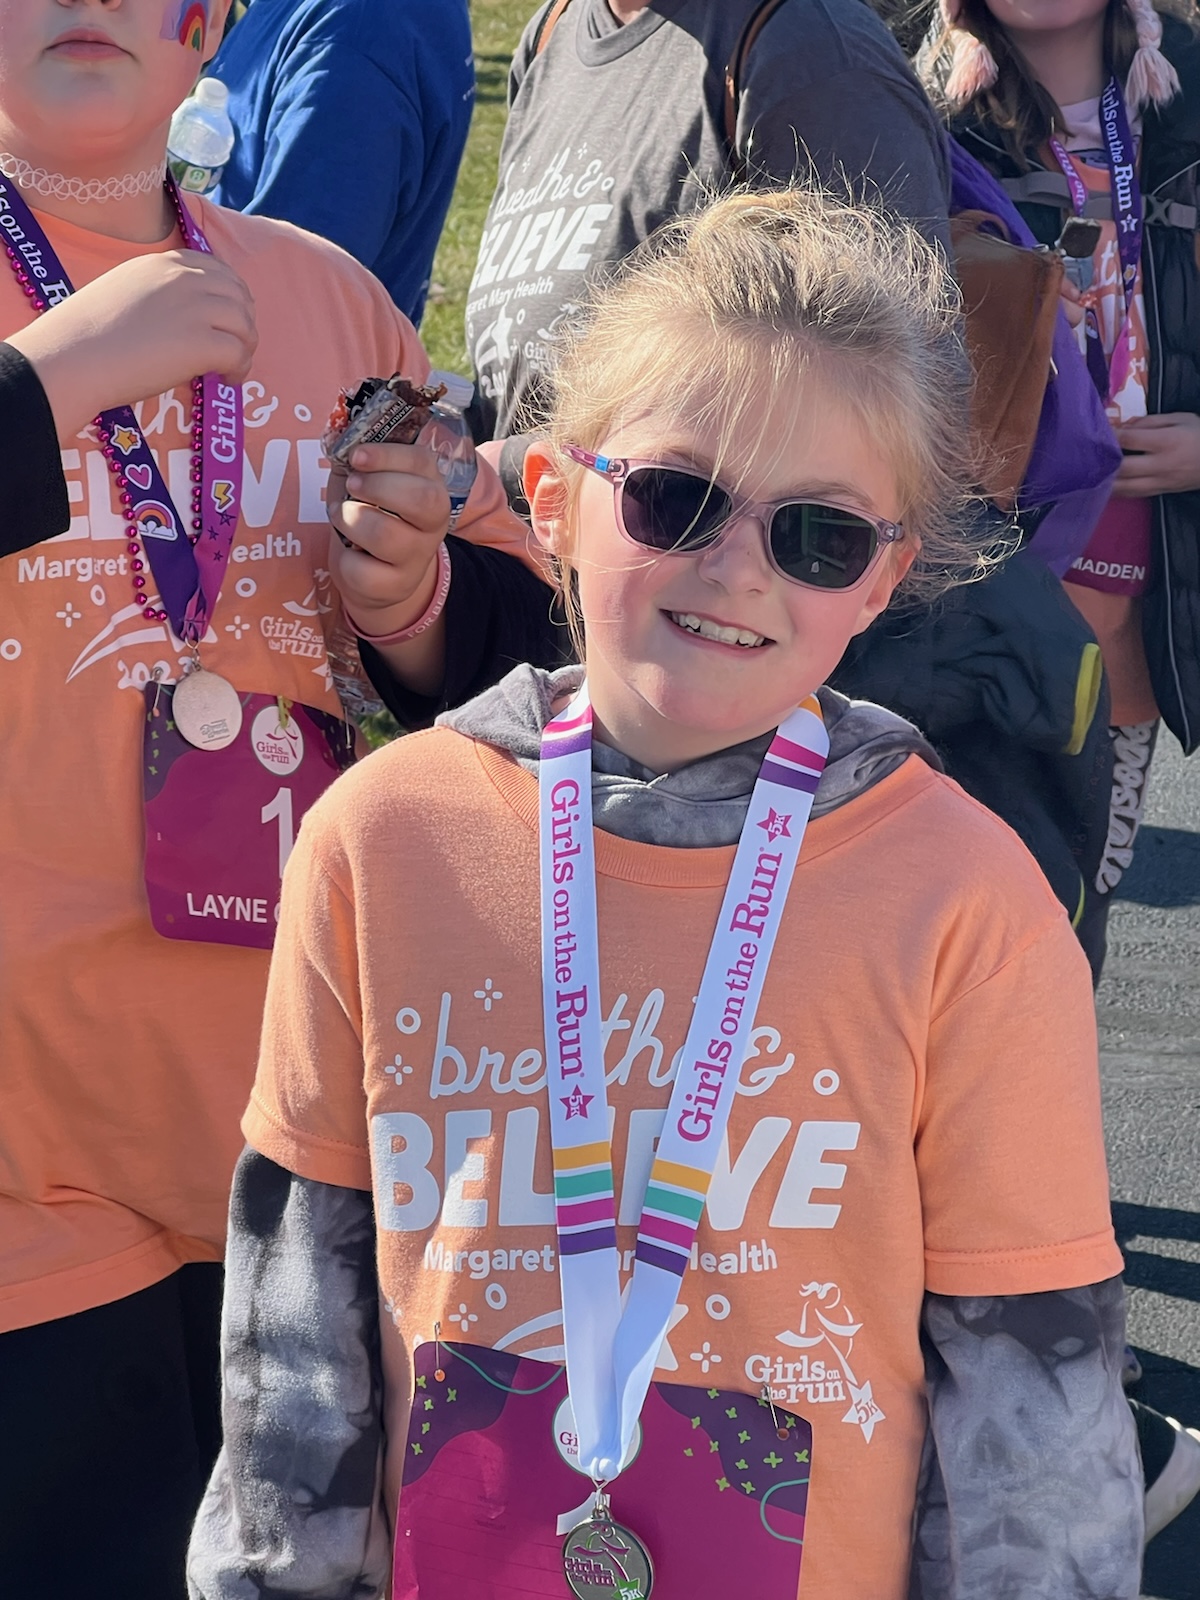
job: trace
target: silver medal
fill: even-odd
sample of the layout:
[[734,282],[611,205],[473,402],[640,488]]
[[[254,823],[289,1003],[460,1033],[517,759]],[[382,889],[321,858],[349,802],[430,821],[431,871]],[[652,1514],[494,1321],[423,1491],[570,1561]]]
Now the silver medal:
[[562,1550],[564,1573],[571,1592],[578,1600],[647,1600],[653,1584],[653,1566],[648,1552],[634,1534],[610,1517],[607,1495],[601,1495],[592,1515],[567,1535]]
[[180,734],[191,744],[200,750],[217,751],[226,748],[237,736],[242,726],[242,705],[238,693],[223,676],[203,669],[196,669],[189,673],[175,686],[172,704],[172,719]]

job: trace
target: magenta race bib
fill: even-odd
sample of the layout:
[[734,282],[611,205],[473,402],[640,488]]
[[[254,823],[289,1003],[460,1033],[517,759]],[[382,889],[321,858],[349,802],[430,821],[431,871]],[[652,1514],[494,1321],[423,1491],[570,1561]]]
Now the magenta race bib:
[[[469,1344],[423,1343],[414,1354],[415,1390],[396,1525],[392,1600],[568,1600],[573,1593],[603,1600],[659,1600],[795,1600],[799,1580],[811,1462],[811,1428],[793,1414],[745,1393],[664,1383],[651,1384],[622,1471],[611,1487],[614,1524],[598,1527],[585,1516],[593,1484],[581,1466],[564,1369]],[[646,1572],[642,1548],[652,1555],[652,1571]]]
[[1137,596],[1143,594],[1148,585],[1153,536],[1152,503],[1149,499],[1121,499],[1115,497],[1109,500],[1083,553],[1063,576],[1066,582],[1114,594]]
[[349,725],[331,714],[263,694],[241,693],[242,721],[238,736],[224,749],[198,749],[183,738],[172,721],[173,687],[148,684],[142,758],[145,811],[145,882],[153,927],[162,937],[269,948],[274,942],[282,873],[304,813],[354,759],[354,735]]

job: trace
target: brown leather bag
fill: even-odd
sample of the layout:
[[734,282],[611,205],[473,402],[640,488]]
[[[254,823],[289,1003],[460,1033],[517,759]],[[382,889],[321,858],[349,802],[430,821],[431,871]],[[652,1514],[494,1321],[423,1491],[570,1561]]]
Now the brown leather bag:
[[981,458],[981,487],[1002,509],[1012,510],[1030,461],[1052,365],[1051,353],[1064,271],[1063,259],[1055,252],[1017,246],[991,232],[989,224],[1004,229],[997,219],[981,211],[963,211],[950,218],[954,270],[961,289],[965,319],[965,338],[975,377],[972,421]]

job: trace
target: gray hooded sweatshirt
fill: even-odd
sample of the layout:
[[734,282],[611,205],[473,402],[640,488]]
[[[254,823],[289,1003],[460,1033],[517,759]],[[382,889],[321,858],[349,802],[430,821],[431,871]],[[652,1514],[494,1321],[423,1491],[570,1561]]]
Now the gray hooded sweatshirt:
[[[296,1176],[248,1148],[237,1165],[232,1196],[222,1339],[225,1441],[192,1536],[187,1582],[192,1600],[379,1600],[389,1577],[391,1508],[382,1505],[383,1396],[372,1196]],[[922,1319],[929,1418],[914,1525],[910,1600],[1137,1600],[1142,1546],[1142,1485],[1134,1429],[1120,1384],[1125,1322],[1123,1285],[1116,1279],[1080,1289],[986,1299],[926,1295]],[[737,842],[769,734],[661,775],[597,741],[593,746],[593,815],[596,828],[631,840],[688,848]],[[941,765],[916,728],[891,712],[823,688],[818,692],[830,740],[829,758],[814,800],[814,817],[853,802],[912,756]],[[552,704],[579,686],[583,669],[518,667],[492,689],[438,721],[469,737],[497,747],[534,772]]]

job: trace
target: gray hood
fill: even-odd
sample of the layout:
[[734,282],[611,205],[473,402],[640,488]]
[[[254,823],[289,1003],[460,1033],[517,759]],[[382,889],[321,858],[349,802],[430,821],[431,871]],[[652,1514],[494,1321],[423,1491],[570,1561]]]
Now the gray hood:
[[[690,847],[728,845],[738,840],[762,758],[771,739],[769,734],[708,756],[670,773],[657,774],[597,740],[593,746],[593,811],[595,826],[617,836],[644,843]],[[937,771],[942,767],[933,749],[910,722],[870,702],[850,700],[825,686],[817,690],[830,740],[829,758],[816,793],[812,816],[825,815],[862,794],[896,770],[910,754],[917,754]],[[437,718],[439,724],[509,753],[530,772],[537,771],[542,733],[555,700],[578,689],[584,670],[576,665],[552,672],[521,664],[491,689],[461,707]]]

